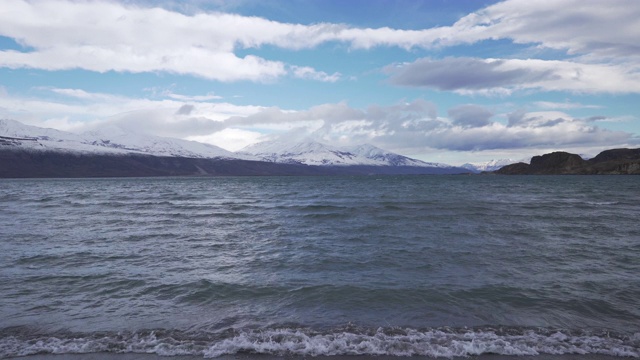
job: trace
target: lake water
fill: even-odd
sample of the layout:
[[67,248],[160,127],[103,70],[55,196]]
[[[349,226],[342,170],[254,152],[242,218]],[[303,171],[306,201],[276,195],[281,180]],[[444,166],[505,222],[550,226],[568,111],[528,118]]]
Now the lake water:
[[524,355],[551,354],[598,354],[640,357],[640,178],[631,176],[376,176],[367,177],[275,177],[0,180],[0,357],[53,353],[145,353],[214,357],[228,354],[317,355],[395,355],[458,356],[483,354]]

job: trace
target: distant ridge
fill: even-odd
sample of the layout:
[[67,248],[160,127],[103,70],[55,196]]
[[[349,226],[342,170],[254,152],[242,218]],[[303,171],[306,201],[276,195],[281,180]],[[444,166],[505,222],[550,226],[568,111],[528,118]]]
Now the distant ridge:
[[119,155],[130,154],[202,158],[245,158],[218,147],[193,141],[145,135],[133,133],[116,126],[104,126],[88,132],[78,134],[51,129],[26,125],[14,120],[0,119],[0,148],[9,148],[26,150],[43,151],[71,152],[83,154]]
[[38,151],[8,150],[0,148],[0,178],[79,178],[102,177],[151,177],[174,176],[264,176],[335,175],[331,170],[318,167],[272,163],[237,159],[216,159],[169,157],[133,154],[117,155],[107,154],[69,153],[53,151]]
[[[237,153],[253,156],[264,161],[283,163],[297,163],[309,165],[330,166],[402,166],[444,168],[456,168],[446,164],[426,162],[404,156],[384,150],[369,144],[346,147],[335,147],[312,140],[291,143],[286,143],[275,141],[266,141],[248,146]],[[458,168],[459,171],[466,172],[466,170]]]
[[468,173],[468,170],[443,164],[423,162],[367,145],[346,149],[339,149],[315,142],[298,143],[290,145],[274,143],[263,143],[250,147],[256,153],[243,152],[233,153],[218,147],[193,141],[136,134],[114,126],[101,127],[93,131],[77,134],[26,125],[13,120],[0,120],[0,177],[22,178],[27,177],[89,177],[152,176],[222,176],[273,175],[352,175],[399,174],[449,174]]
[[505,166],[498,170],[494,171],[495,174],[510,175],[581,175],[600,174],[604,175],[623,174],[640,174],[640,148],[636,149],[621,148],[606,150],[589,160],[585,160],[579,155],[566,152],[555,152],[539,156],[534,156],[529,165],[522,162]]

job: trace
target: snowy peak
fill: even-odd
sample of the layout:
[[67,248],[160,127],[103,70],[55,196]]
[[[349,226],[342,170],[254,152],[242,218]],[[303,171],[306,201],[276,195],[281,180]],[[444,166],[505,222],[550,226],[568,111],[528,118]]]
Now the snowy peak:
[[470,163],[465,163],[460,167],[470,170],[474,172],[494,171],[499,169],[505,166],[518,162],[517,160],[509,159],[500,159],[496,160],[491,160],[486,162]]
[[408,166],[431,167],[450,167],[449,165],[438,163],[426,162],[408,157],[384,150],[369,144],[364,144],[349,148],[347,150],[359,156],[369,159],[381,162],[389,166]]
[[82,134],[78,134],[26,125],[12,120],[0,120],[0,145],[14,148],[47,151],[54,151],[102,154],[142,154],[160,156],[199,158],[239,158],[239,156],[216,146],[191,141],[137,134],[116,126],[104,126]]
[[24,141],[51,140],[49,139],[77,141],[78,140],[78,136],[74,134],[49,128],[43,128],[27,125],[14,120],[4,119],[0,119],[0,137],[7,139],[20,139]]
[[275,141],[267,141],[248,146],[241,150],[240,154],[252,155],[264,161],[283,163],[296,163],[310,165],[355,165],[359,164],[354,154],[314,141],[307,141],[290,144],[286,144]]
[[425,167],[434,167],[449,168],[449,165],[434,163],[428,163],[383,150],[372,145],[366,144],[350,147],[334,147],[315,141],[311,140],[290,144],[275,141],[261,142],[242,149],[240,153],[253,155],[264,161],[283,163],[297,163],[309,165],[342,166],[358,165],[377,166],[402,166]]
[[332,151],[329,147],[321,143],[313,141],[301,142],[290,144],[285,144],[275,141],[266,141],[244,147],[241,152],[257,154],[305,154],[323,152]]
[[95,147],[89,143],[83,136],[53,129],[37,127],[28,125],[12,120],[2,119],[0,123],[0,144],[10,148],[35,150],[50,151],[77,152],[105,152],[103,151],[96,151]]
[[349,147],[335,147],[312,140],[293,143],[286,143],[273,141],[260,143],[249,146],[236,154],[212,145],[192,141],[139,134],[120,127],[111,125],[99,127],[91,131],[78,134],[26,125],[12,120],[0,120],[0,150],[6,148],[91,154],[140,154],[158,156],[193,158],[219,158],[268,161],[273,163],[300,164],[322,166],[366,166],[422,168],[439,172],[465,172],[461,169],[444,164],[424,162],[384,150],[368,144]]
[[213,158],[217,157],[234,158],[238,158],[233,153],[213,145],[191,141],[178,139],[144,135],[135,133],[116,126],[106,126],[82,134],[94,145],[109,148],[123,149],[134,152],[160,156],[200,158]]

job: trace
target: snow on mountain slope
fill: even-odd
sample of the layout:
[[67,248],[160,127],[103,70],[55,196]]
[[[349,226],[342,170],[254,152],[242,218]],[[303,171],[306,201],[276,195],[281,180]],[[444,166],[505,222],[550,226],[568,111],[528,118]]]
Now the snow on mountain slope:
[[99,149],[89,141],[80,135],[48,128],[42,128],[23,124],[17,121],[4,119],[0,121],[0,141],[1,148],[9,148],[39,150],[45,151],[84,152],[112,153],[121,154],[126,153],[126,151],[119,149]]
[[253,155],[265,161],[284,163],[297,163],[309,165],[345,166],[354,165],[387,166],[405,166],[449,168],[449,165],[434,163],[428,163],[383,150],[374,146],[367,144],[351,147],[337,148],[311,140],[290,144],[274,141],[267,141],[251,145],[243,149],[238,153]]
[[103,126],[88,132],[78,134],[26,125],[12,120],[0,120],[0,149],[7,148],[98,154],[142,154],[160,156],[195,158],[225,158],[251,160],[260,160],[278,163],[335,166],[402,166],[447,169],[452,169],[451,165],[425,162],[387,151],[368,144],[351,147],[338,148],[314,141],[291,143],[270,141],[250,145],[239,152],[233,153],[212,145],[191,141],[138,134],[115,126]]
[[118,127],[110,126],[83,133],[83,136],[97,146],[101,147],[122,149],[135,152],[159,156],[184,157],[195,158],[213,158],[217,157],[232,158],[240,158],[233,153],[213,145],[179,139],[142,135],[126,131]]
[[517,160],[507,159],[500,159],[496,160],[491,160],[486,162],[472,163],[465,163],[460,167],[465,168],[474,172],[493,171],[500,169],[504,166],[512,164],[518,162]]
[[7,147],[23,149],[104,154],[143,154],[161,156],[203,158],[213,158],[217,157],[230,158],[242,158],[242,157],[218,147],[192,141],[135,134],[114,126],[110,126],[99,128],[93,131],[77,134],[56,130],[26,125],[13,120],[0,120],[0,149]]
[[364,144],[353,147],[345,148],[344,149],[359,156],[365,157],[365,158],[381,162],[386,165],[395,166],[406,166],[429,167],[436,167],[447,168],[452,166],[440,163],[426,162],[383,150],[370,144]]
[[272,141],[268,141],[251,145],[244,148],[238,153],[255,156],[262,160],[271,162],[284,163],[296,163],[310,165],[359,165],[361,163],[355,154],[340,150],[318,142],[312,141],[301,142],[290,144]]

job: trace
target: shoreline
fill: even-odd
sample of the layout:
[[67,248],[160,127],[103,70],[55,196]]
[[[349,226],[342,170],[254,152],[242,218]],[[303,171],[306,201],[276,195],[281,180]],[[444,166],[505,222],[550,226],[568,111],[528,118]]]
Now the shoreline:
[[[446,359],[459,360],[466,359],[471,360],[475,359],[480,360],[508,360],[516,358],[525,360],[529,359],[534,360],[600,360],[633,359],[633,357],[617,356],[594,354],[574,354],[558,355],[550,354],[528,355],[507,355],[487,354],[464,357],[437,357],[423,356],[355,355],[311,356],[289,355],[245,354],[238,354],[234,355],[227,355],[208,359],[229,360],[271,360],[294,359],[340,360],[409,360],[423,360]],[[7,359],[24,360],[169,360],[188,360],[205,359],[205,356],[187,355],[174,355],[162,356],[157,354],[137,353],[106,353],[69,354],[40,354],[5,358]]]

